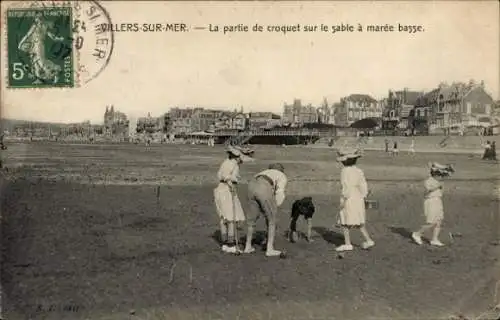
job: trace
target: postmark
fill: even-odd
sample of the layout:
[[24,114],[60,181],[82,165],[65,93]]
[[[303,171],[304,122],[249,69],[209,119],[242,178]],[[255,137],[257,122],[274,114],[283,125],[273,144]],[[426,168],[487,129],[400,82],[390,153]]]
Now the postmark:
[[101,74],[109,63],[113,50],[114,39],[112,30],[107,30],[99,26],[112,22],[109,15],[103,7],[95,1],[35,1],[30,3],[20,2],[8,8],[6,13],[7,47],[4,52],[7,56],[8,63],[7,82],[9,88],[36,88],[79,87],[94,79]]

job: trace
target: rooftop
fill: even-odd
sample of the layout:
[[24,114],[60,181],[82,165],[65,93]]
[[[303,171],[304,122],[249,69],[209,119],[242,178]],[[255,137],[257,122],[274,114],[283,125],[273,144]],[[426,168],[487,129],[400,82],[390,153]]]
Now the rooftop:
[[369,95],[365,94],[351,94],[346,98],[352,101],[361,102],[367,102],[365,101],[372,102],[377,102],[374,98]]

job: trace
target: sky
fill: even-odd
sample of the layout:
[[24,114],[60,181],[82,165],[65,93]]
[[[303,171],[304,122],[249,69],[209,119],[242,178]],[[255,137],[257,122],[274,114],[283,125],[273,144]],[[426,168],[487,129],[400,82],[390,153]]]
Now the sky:
[[[87,120],[101,124],[106,105],[111,105],[133,118],[148,115],[159,116],[173,107],[199,107],[229,110],[243,106],[245,111],[269,111],[281,114],[284,103],[291,103],[296,98],[307,104],[320,105],[325,97],[332,104],[344,96],[356,93],[368,94],[377,99],[385,98],[389,89],[432,90],[441,82],[483,80],[487,90],[494,99],[500,99],[499,92],[499,5],[497,1],[395,2],[254,2],[139,2],[106,1],[100,3],[109,13],[112,24],[131,23],[185,23],[190,30],[184,33],[162,32],[115,32],[114,48],[108,65],[96,78],[79,88],[53,89],[6,89],[6,83],[2,80],[1,117],[36,121],[77,122]],[[252,27],[256,23],[263,25],[325,25],[330,26],[344,24],[359,25],[395,25],[396,32],[300,32],[283,34],[278,32],[235,32],[227,34],[208,31],[209,24],[222,26],[242,24]],[[423,25],[424,31],[418,33],[398,32],[398,25]],[[7,59],[2,59],[2,78],[7,79]],[[2,45],[5,56],[5,33],[2,32]],[[2,3],[2,18],[9,5]],[[86,45],[91,47],[93,38],[89,36]],[[195,30],[196,26],[208,29]]]

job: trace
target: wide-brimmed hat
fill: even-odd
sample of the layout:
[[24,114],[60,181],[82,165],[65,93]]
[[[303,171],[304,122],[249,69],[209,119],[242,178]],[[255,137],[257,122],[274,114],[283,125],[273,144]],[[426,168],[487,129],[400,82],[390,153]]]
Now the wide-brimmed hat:
[[232,154],[240,159],[241,161],[246,162],[251,162],[255,161],[251,155],[254,153],[252,152],[248,152],[248,150],[244,149],[239,146],[235,146],[231,145],[227,147],[226,151],[231,154]]
[[277,170],[283,172],[284,172],[284,166],[280,163],[273,163],[269,165],[268,169],[272,169]]
[[337,161],[341,162],[345,161],[349,159],[353,159],[358,158],[362,156],[361,153],[359,149],[349,148],[345,148],[338,150],[337,153],[338,154]]
[[428,164],[428,168],[429,168],[431,172],[436,172],[445,175],[450,175],[450,174],[455,172],[455,171],[454,167],[450,164],[448,164],[444,165],[436,162],[429,162]]
[[241,157],[243,153],[242,153],[240,149],[234,146],[231,145],[226,148],[226,152],[227,152],[237,157]]

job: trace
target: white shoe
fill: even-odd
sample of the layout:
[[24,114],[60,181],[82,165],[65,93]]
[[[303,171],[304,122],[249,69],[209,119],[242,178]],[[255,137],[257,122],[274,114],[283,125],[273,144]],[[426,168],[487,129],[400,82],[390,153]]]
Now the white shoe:
[[345,245],[341,245],[335,249],[338,252],[347,251],[351,251],[353,250],[353,246],[352,245],[348,245],[344,244]]
[[233,246],[223,245],[222,247],[222,251],[228,253],[235,253],[240,250],[235,246]]
[[432,240],[430,243],[431,245],[441,247],[446,246],[443,243],[438,240]]
[[374,246],[375,245],[374,241],[370,240],[371,241],[366,241],[362,243],[362,248],[365,249],[365,250],[370,248]]
[[421,240],[421,236],[414,232],[412,234],[412,238],[418,245],[422,245],[423,243],[422,238]]
[[255,248],[251,247],[249,249],[245,248],[244,253],[250,254],[248,253],[253,253],[255,252]]
[[266,251],[266,256],[270,257],[275,256],[279,256],[281,255],[281,251],[277,250],[273,250],[275,249]]

